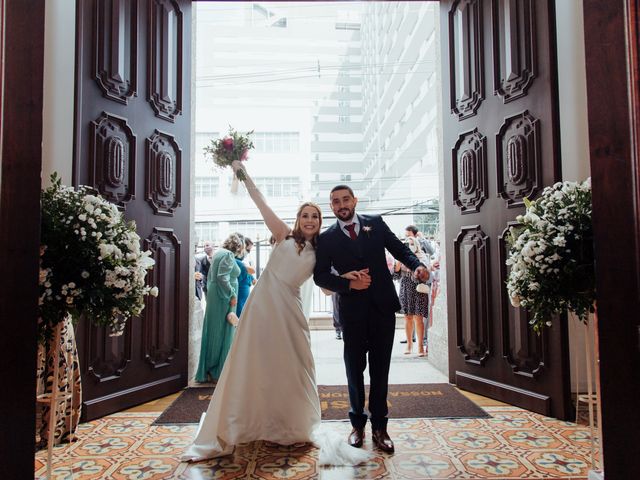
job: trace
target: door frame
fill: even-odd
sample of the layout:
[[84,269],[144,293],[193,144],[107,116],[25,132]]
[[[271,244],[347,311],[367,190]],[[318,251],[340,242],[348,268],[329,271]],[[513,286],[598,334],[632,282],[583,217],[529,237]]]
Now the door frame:
[[601,404],[604,464],[607,480],[629,478],[629,473],[640,470],[640,442],[628,440],[636,437],[640,422],[640,412],[637,408],[637,400],[640,396],[638,373],[640,366],[640,325],[637,320],[640,309],[640,164],[640,96],[638,43],[640,39],[638,27],[640,0],[583,0],[585,40],[590,161],[593,190],[593,209],[601,389]]
[[[640,308],[639,281],[639,257],[629,258],[629,252],[638,252],[640,235],[640,165],[640,99],[638,45],[638,24],[639,0],[620,0],[607,2],[584,0],[587,98],[594,203],[593,208],[596,249],[602,394],[603,454],[608,479],[623,479],[626,472],[639,470],[638,442],[629,442],[640,424],[640,410],[616,407],[620,398],[637,400],[640,386],[631,380],[637,377],[637,365],[629,361],[629,353],[638,356],[638,332],[628,335],[631,321],[620,322]],[[0,261],[0,315],[3,320],[32,318],[32,322],[13,321],[0,337],[5,359],[12,360],[3,362],[2,377],[11,387],[11,394],[0,398],[0,412],[12,411],[11,415],[3,414],[3,428],[0,434],[0,470],[3,478],[33,478],[35,431],[35,373],[39,223],[39,193],[41,184],[42,92],[44,46],[44,0],[0,0],[6,20],[5,43],[6,47],[4,85],[7,92],[2,105],[2,156],[0,160]],[[621,93],[616,96],[602,95],[603,91]],[[625,361],[617,362],[622,354]]]
[[33,478],[35,438],[36,357],[37,353],[36,326],[39,288],[38,283],[40,224],[40,200],[42,152],[44,47],[45,0],[0,0],[0,32],[4,37],[3,48],[4,67],[0,71],[0,82],[4,84],[0,113],[2,117],[0,137],[0,302],[0,318],[4,324],[3,332],[0,336],[0,349],[4,358],[0,371],[0,377],[6,386],[7,392],[0,396],[0,414],[2,421],[0,432],[0,478],[24,479]]

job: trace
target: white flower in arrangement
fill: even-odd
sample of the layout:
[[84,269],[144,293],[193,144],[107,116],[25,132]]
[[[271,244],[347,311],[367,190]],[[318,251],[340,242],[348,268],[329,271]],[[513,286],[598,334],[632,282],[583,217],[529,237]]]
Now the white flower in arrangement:
[[557,246],[564,247],[566,244],[566,240],[564,236],[565,235],[560,234],[553,239],[553,244]]
[[99,252],[102,259],[105,259],[109,257],[114,253],[115,247],[113,244],[99,243],[98,248]]
[[129,317],[139,315],[145,307],[145,297],[153,293],[158,294],[158,288],[146,285],[146,273],[155,263],[149,251],[141,251],[140,240],[133,222],[127,222],[117,207],[83,187],[77,189],[62,186],[60,178],[55,174],[51,176],[52,185],[41,193],[42,218],[40,259],[39,334],[41,342],[51,338],[55,326],[69,314],[75,321],[82,315],[97,325],[107,327],[114,335],[122,332]]
[[591,182],[588,178],[585,182],[560,182],[544,189],[540,197],[534,201],[525,200],[526,212],[515,219],[522,225],[509,228],[510,249],[506,264],[510,268],[507,283],[507,290],[512,306],[525,308],[531,316],[530,323],[538,333],[545,326],[551,326],[553,316],[568,310],[574,312],[582,321],[586,321],[595,301],[595,278],[593,264],[593,254],[591,214]]

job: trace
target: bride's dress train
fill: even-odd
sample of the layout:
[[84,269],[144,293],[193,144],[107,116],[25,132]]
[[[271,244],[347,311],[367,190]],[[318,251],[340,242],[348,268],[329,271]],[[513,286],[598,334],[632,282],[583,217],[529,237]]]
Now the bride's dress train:
[[312,437],[313,444],[320,448],[318,463],[319,466],[354,466],[365,462],[374,457],[373,452],[357,448],[351,447],[346,441],[344,436],[333,430],[326,424],[319,424],[314,430]]
[[311,441],[321,448],[319,464],[354,465],[370,459],[372,453],[349,446],[343,437],[320,424],[320,406],[315,380],[315,368],[310,346],[310,335],[300,296],[300,285],[311,276],[315,262],[315,252],[308,243],[299,255],[293,239],[286,239],[275,248],[264,271],[245,305],[232,346],[208,408],[201,421],[193,443],[180,458],[184,461],[195,461],[232,454],[235,445],[251,441],[262,440],[284,445]]

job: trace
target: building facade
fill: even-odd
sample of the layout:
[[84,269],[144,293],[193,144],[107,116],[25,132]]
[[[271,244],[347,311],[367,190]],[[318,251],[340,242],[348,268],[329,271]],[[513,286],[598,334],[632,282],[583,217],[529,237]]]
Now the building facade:
[[230,125],[240,131],[254,130],[255,147],[247,166],[271,204],[280,216],[293,222],[296,206],[303,200],[313,200],[328,212],[329,189],[342,182],[353,186],[359,199],[359,211],[385,213],[394,231],[401,233],[407,224],[416,223],[425,231],[437,229],[438,192],[437,73],[437,6],[428,2],[356,2],[330,8],[308,4],[283,6],[268,3],[224,4],[196,3],[197,34],[196,81],[195,209],[197,243],[207,239],[218,241],[237,230],[254,238],[268,238],[268,233],[242,187],[238,196],[229,195],[230,171],[217,172],[202,150],[210,141],[226,133]]
[[432,231],[437,229],[438,193],[438,157],[439,153],[438,116],[438,96],[439,86],[437,66],[439,45],[437,28],[438,22],[438,4],[433,2],[371,2],[364,5],[362,28],[363,94],[363,179],[361,187],[361,199],[367,201],[367,209],[398,214],[385,217],[396,233],[409,223],[417,223],[421,230]]
[[343,5],[330,9],[322,6],[304,5],[279,6],[275,4],[250,3],[232,4],[196,3],[194,9],[196,13],[195,168],[195,216],[196,244],[210,239],[219,242],[230,233],[238,231],[254,239],[268,239],[268,232],[245,190],[241,186],[237,195],[230,195],[231,172],[215,170],[211,161],[204,156],[203,148],[214,139],[226,134],[230,125],[242,132],[253,130],[255,149],[251,151],[247,168],[275,211],[283,218],[293,223],[297,207],[303,200],[314,200],[328,210],[328,191],[334,183],[358,178],[362,169],[361,88],[359,46],[361,4]]

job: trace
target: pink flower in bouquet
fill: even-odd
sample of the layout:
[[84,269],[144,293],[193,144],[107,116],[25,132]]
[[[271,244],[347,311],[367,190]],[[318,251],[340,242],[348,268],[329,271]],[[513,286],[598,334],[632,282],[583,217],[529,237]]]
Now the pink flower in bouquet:
[[222,141],[223,148],[228,151],[232,151],[234,147],[234,142],[233,138],[229,137],[225,137]]
[[241,155],[240,158],[241,161],[244,161],[248,159],[248,150],[244,150]]

